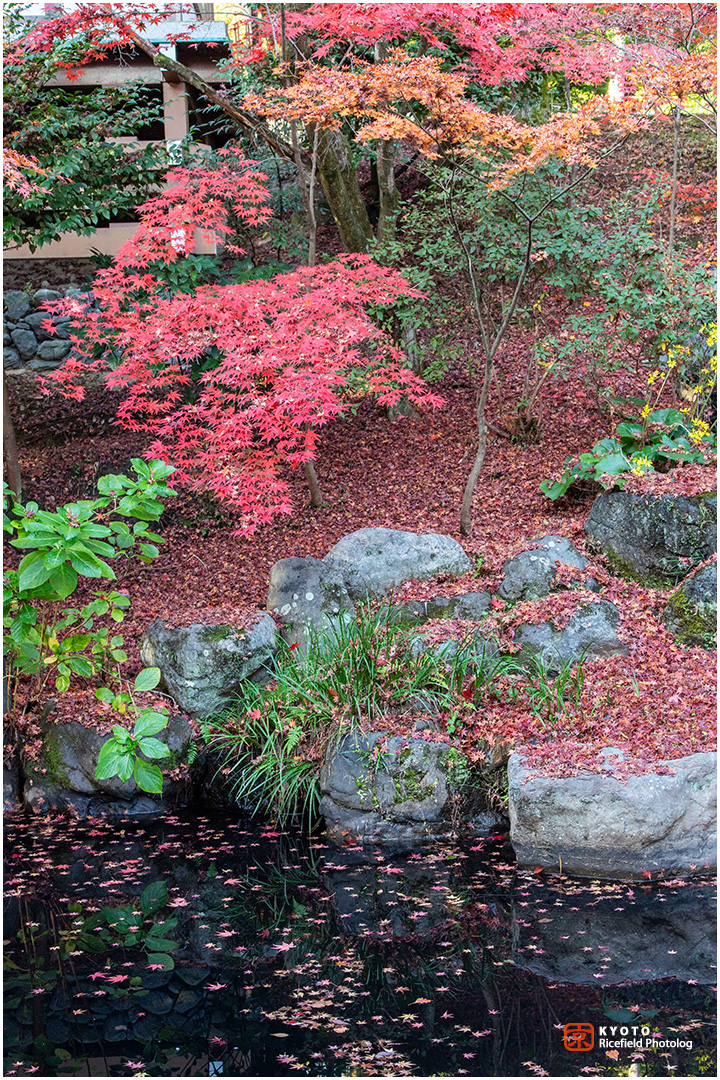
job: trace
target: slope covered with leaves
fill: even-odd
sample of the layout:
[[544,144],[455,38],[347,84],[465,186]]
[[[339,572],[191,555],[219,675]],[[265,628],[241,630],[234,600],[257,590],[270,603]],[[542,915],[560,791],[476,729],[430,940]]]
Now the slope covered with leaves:
[[[416,418],[391,421],[368,401],[319,431],[317,463],[324,505],[311,508],[301,471],[286,471],[294,512],[261,526],[252,537],[239,537],[233,514],[199,496],[179,495],[164,514],[162,530],[167,542],[153,566],[130,565],[120,574],[119,587],[129,591],[133,604],[124,629],[131,656],[139,660],[132,644],[156,616],[175,626],[201,622],[232,623],[265,604],[270,568],[276,560],[293,555],[323,557],[344,534],[371,526],[444,533],[459,538],[459,507],[473,455],[474,385],[462,359],[473,349],[474,332],[466,295],[449,285],[446,298],[454,308],[455,356],[436,388],[445,404]],[[549,725],[500,693],[464,721],[457,733],[472,753],[486,738],[533,744],[531,763],[547,772],[573,773],[582,768],[601,768],[601,747],[622,747],[626,760],[616,768],[621,776],[656,762],[715,747],[714,653],[676,645],[660,618],[668,595],[614,578],[598,559],[593,571],[605,584],[604,596],[619,607],[628,655],[588,665],[581,699],[562,721]],[[579,491],[553,503],[540,492],[540,482],[561,473],[565,458],[576,456],[610,433],[618,421],[606,399],[644,395],[649,368],[637,363],[615,372],[599,387],[581,363],[570,367],[565,380],[547,380],[542,389],[542,431],[540,441],[525,444],[503,437],[508,405],[522,396],[529,345],[528,331],[520,325],[509,333],[500,358],[504,407],[493,392],[489,408],[490,433],[486,463],[475,497],[473,534],[461,540],[477,567],[465,580],[407,585],[402,598],[498,587],[504,562],[534,539],[551,533],[566,536],[587,556],[583,527],[595,493]],[[118,396],[97,387],[80,403],[41,398],[29,380],[16,378],[10,388],[19,429],[26,496],[49,508],[92,494],[97,475],[126,471],[129,458],[144,451],[144,436],[112,425]],[[682,203],[678,226],[692,261],[710,270],[713,260],[711,223],[691,200]],[[631,480],[635,490],[704,492],[714,486],[713,468],[695,465]],[[101,720],[92,691],[66,694],[57,704],[57,719],[82,717],[89,725]],[[562,601],[552,598],[520,613],[493,612],[506,631],[521,613],[526,621],[562,617]],[[668,154],[668,129],[644,137],[655,156]],[[553,298],[558,326],[575,310],[567,299]],[[702,181],[702,154],[689,148],[688,165]],[[635,163],[619,158],[613,175],[618,184]],[[337,251],[337,239],[328,227],[321,238],[326,251]],[[664,404],[673,404],[674,387],[668,383]],[[408,194],[418,178],[407,176]]]

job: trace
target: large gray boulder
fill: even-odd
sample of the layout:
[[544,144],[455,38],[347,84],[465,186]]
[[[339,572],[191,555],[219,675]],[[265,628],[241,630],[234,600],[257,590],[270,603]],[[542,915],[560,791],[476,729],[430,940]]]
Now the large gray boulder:
[[322,797],[320,807],[329,837],[341,843],[348,836],[359,842],[386,841],[414,841],[437,833],[448,799],[448,745],[413,737],[392,736],[385,732],[347,734],[337,748],[330,749],[319,778]]
[[8,321],[12,322],[16,322],[25,317],[31,310],[31,304],[30,299],[26,293],[18,290],[11,290],[3,293],[3,299],[5,315]]
[[[133,779],[123,782],[117,777],[96,781],[95,774],[100,750],[109,737],[76,721],[65,724],[46,723],[44,731],[40,767],[28,769],[22,798],[27,809],[43,813],[52,810],[70,810],[80,817],[101,816],[121,817],[157,813],[168,809],[182,792],[182,784],[165,779],[162,797],[149,796],[138,787]],[[186,758],[192,735],[190,724],[186,717],[175,714],[169,717],[168,726],[154,737],[168,745],[174,763],[178,764]],[[169,759],[161,759],[159,765],[167,765]]]
[[472,562],[459,543],[450,537],[435,533],[421,534],[384,528],[363,528],[343,537],[325,557],[324,561],[342,574],[351,599],[385,595],[406,581],[431,579],[441,574],[460,576],[472,569]]
[[622,781],[610,775],[589,773],[567,777],[532,776],[518,752],[509,758],[508,770],[511,840],[520,866],[540,866],[580,876],[619,878],[639,877],[645,872],[661,872],[671,875],[710,872],[716,865],[717,754],[699,753],[665,763],[674,770],[673,774],[645,773]]
[[523,624],[515,631],[514,642],[528,652],[541,653],[554,667],[577,661],[583,657],[587,660],[603,659],[620,653],[627,654],[629,649],[618,639],[616,632],[621,616],[614,604],[604,600],[597,600],[581,606],[562,629],[557,630],[551,620],[536,624]]
[[670,597],[663,616],[665,624],[681,644],[709,648],[714,648],[717,628],[717,564],[714,563],[703,568],[685,581]]
[[66,340],[55,339],[51,340],[42,341],[37,348],[37,356],[44,361],[54,361],[59,362],[67,356],[71,348],[71,343]]
[[58,300],[62,298],[62,293],[53,289],[45,288],[41,288],[34,293],[31,299],[32,307],[37,308],[41,307],[49,302]]
[[707,559],[717,550],[716,524],[717,502],[715,495],[689,497],[682,495],[641,495],[628,492],[609,492],[599,496],[594,502],[584,529],[594,545],[606,554],[613,570],[621,576],[638,580],[656,586],[674,584],[686,575],[689,567]]
[[[504,576],[498,590],[499,595],[508,602],[513,603],[537,600],[551,593],[556,587],[556,573],[558,565],[563,564],[583,570],[587,567],[588,561],[567,538],[551,535],[534,540],[532,549],[521,552],[505,562],[503,569]],[[597,591],[598,585],[593,581],[584,587]]]
[[[48,341],[54,341],[60,339],[68,339],[69,335],[69,319],[54,319],[48,311],[37,311],[27,315],[23,321],[32,330],[39,342]],[[48,323],[52,318],[54,328],[54,332],[44,328],[44,324]]]
[[194,624],[186,628],[170,629],[158,618],[153,622],[141,639],[140,652],[144,665],[160,667],[162,684],[183,712],[196,717],[216,715],[229,707],[241,682],[253,676],[266,666],[276,650],[276,627],[270,615],[259,612],[257,618],[247,629],[225,625]]
[[342,576],[337,569],[318,559],[293,557],[280,560],[272,566],[266,608],[284,622],[283,637],[291,645],[297,642],[303,652],[307,649],[308,631],[331,631],[339,626],[340,620],[353,616],[355,608],[349,596]]

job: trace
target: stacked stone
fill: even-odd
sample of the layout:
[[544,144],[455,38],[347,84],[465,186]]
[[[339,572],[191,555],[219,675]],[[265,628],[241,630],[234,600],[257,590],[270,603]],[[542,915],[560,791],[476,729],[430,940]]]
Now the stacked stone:
[[[46,303],[59,299],[63,296],[82,296],[82,290],[70,287],[61,292],[43,287],[31,295],[15,290],[5,292],[3,296],[3,363],[5,369],[32,370],[40,373],[52,370],[60,366],[71,350],[69,338],[69,318],[54,317],[43,307]],[[52,333],[43,326],[52,317],[57,332]]]

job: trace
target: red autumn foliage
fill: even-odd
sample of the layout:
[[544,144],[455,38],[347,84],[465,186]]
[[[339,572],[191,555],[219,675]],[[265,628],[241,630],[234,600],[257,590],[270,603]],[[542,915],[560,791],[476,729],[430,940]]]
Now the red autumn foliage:
[[117,416],[123,426],[155,436],[148,452],[174,462],[180,482],[220,498],[239,513],[239,531],[249,533],[276,514],[291,512],[288,484],[279,471],[284,462],[294,467],[315,457],[318,429],[347,411],[350,396],[374,395],[380,404],[391,405],[404,396],[417,405],[437,406],[442,400],[403,364],[404,356],[368,316],[368,307],[391,304],[402,296],[419,296],[396,271],[382,267],[365,255],[344,256],[321,266],[300,268],[267,281],[197,287],[193,294],[170,294],[152,271],[152,262],[171,263],[191,251],[196,228],[227,235],[226,217],[228,206],[246,225],[255,226],[269,218],[263,174],[239,150],[227,151],[217,169],[177,169],[169,175],[170,188],[141,207],[141,224],[136,236],[123,246],[113,266],[97,274],[92,290],[99,309],[84,309],[77,299],[57,301],[54,310],[73,317],[79,330],[72,337],[78,354],[52,376],[67,394],[83,397],[82,377],[107,367],[101,351],[110,341],[123,359],[106,377],[107,385],[127,390]]

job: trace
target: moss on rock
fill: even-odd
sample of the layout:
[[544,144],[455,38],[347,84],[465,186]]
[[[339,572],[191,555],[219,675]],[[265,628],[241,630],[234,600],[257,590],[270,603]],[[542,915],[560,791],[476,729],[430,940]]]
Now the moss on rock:
[[670,597],[664,613],[664,621],[680,644],[710,649],[715,647],[717,623],[717,600],[716,596],[717,580],[716,565],[703,568]]

